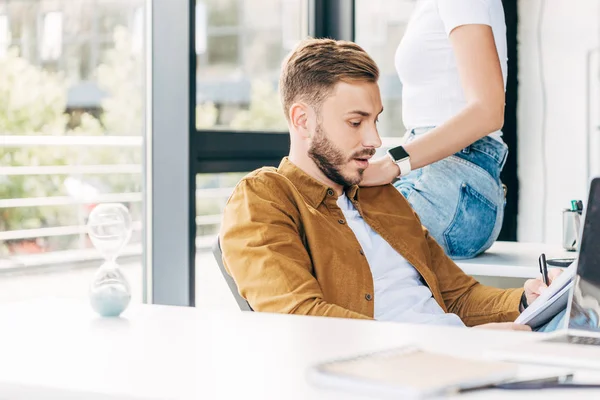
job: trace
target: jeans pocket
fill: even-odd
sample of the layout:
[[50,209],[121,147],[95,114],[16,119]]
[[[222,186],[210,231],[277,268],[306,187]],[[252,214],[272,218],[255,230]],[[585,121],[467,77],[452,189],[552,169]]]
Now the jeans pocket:
[[452,257],[467,258],[474,257],[482,248],[487,242],[495,227],[497,212],[497,206],[470,186],[463,183],[460,189],[460,195],[455,214],[452,221],[444,233],[448,251],[448,255]]

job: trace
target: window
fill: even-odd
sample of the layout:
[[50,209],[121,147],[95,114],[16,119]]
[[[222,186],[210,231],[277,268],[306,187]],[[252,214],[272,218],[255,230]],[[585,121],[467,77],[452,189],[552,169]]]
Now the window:
[[10,33],[8,23],[8,19],[7,15],[0,14],[0,58],[4,57],[8,48],[10,44]]
[[395,69],[394,62],[395,51],[404,33],[415,4],[414,0],[356,0],[355,22],[356,42],[360,45],[371,55],[381,70],[380,85],[385,112],[380,116],[379,132],[384,138],[384,146],[392,145],[398,141],[390,138],[398,138],[404,135],[405,129],[402,120],[402,105],[401,98],[402,86]]
[[308,4],[305,0],[212,0],[208,1],[198,0],[196,4],[196,28],[198,129],[211,129],[255,130],[283,132],[287,131],[287,125],[279,104],[277,86],[281,61],[297,41],[307,35],[306,13]]
[[141,231],[143,227],[142,150],[145,139],[145,60],[144,49],[145,0],[83,0],[76,2],[68,0],[4,0],[0,5],[0,68],[0,177],[0,301],[12,301],[30,297],[51,295],[85,297],[94,272],[102,261],[86,234],[86,218],[97,204],[109,202],[123,203],[129,210],[133,220],[133,235],[119,260],[132,288],[133,301],[141,301],[143,297]]

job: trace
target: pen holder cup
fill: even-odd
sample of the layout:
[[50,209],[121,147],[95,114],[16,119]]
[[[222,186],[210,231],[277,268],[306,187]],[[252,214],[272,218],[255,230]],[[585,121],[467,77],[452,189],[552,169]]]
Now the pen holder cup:
[[579,244],[580,224],[581,218],[580,214],[576,211],[565,209],[563,211],[563,229],[562,244],[564,249],[568,251],[577,251]]

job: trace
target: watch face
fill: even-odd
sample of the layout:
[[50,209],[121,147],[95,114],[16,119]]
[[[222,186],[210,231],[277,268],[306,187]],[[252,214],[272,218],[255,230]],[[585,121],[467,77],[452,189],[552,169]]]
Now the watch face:
[[402,146],[398,146],[388,150],[390,154],[395,161],[399,161],[401,160],[409,157],[409,155]]

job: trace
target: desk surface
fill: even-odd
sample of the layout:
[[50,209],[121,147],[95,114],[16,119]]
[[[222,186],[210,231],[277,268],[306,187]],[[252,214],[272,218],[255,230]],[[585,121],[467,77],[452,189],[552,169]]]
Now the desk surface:
[[[477,357],[492,346],[535,340],[543,334],[536,333],[508,332],[446,327],[435,327],[368,321],[236,312],[212,312],[193,308],[141,305],[132,305],[120,319],[103,319],[96,317],[86,303],[73,300],[48,299],[37,301],[9,304],[0,307],[0,398],[45,400],[50,399],[222,399],[366,399],[357,395],[314,387],[306,379],[307,368],[320,361],[409,344],[418,344],[431,350],[470,357]],[[578,394],[574,391],[517,392],[487,391],[470,393],[459,398],[520,398],[548,400]],[[554,372],[548,368],[528,366],[521,368],[521,375]],[[578,372],[577,377],[599,376],[597,372]],[[583,396],[600,397],[600,391],[584,391]]]
[[538,259],[541,253],[545,253],[547,258],[574,258],[578,254],[575,252],[567,252],[562,247],[538,243],[508,242],[496,242],[490,249],[481,255],[473,259],[456,261],[457,265],[469,275],[524,278],[535,278],[539,276]]

